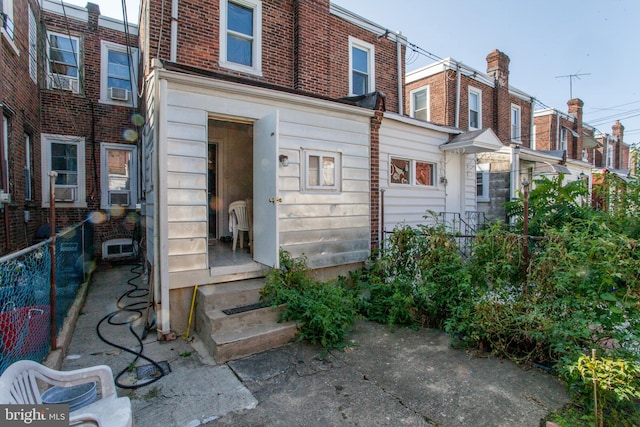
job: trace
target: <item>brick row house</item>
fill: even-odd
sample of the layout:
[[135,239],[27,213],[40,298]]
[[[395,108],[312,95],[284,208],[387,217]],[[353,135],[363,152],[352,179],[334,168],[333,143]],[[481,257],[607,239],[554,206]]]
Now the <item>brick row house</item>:
[[50,203],[50,172],[55,170],[56,226],[62,228],[90,218],[94,225],[94,242],[96,254],[118,252],[124,247],[131,248],[132,231],[136,222],[138,159],[135,112],[137,105],[138,34],[136,26],[125,26],[122,22],[101,16],[98,6],[90,3],[83,8],[46,0],[40,2],[3,0],[3,8],[12,4],[11,13],[4,16],[1,93],[3,109],[2,190],[10,195],[1,206],[4,219],[2,253],[8,253],[34,243],[48,223]]

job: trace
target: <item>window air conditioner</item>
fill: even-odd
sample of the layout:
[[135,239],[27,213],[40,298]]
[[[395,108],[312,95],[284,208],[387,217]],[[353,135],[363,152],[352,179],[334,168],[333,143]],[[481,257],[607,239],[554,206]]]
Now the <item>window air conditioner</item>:
[[55,194],[55,201],[62,202],[74,202],[76,199],[76,187],[60,187],[56,186],[54,190]]
[[78,93],[78,89],[79,87],[77,79],[68,76],[57,74],[52,74],[51,79],[51,88],[58,89],[70,91],[74,93]]
[[130,192],[129,191],[123,192],[119,192],[109,191],[109,205],[129,206],[130,202],[129,198],[130,194]]
[[120,101],[129,101],[130,91],[126,89],[113,87],[109,87],[109,93],[110,99]]

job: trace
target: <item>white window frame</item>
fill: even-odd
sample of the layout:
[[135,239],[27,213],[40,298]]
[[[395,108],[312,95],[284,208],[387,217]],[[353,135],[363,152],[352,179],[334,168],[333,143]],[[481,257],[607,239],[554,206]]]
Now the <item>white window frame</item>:
[[0,11],[3,15],[0,26],[2,33],[9,41],[13,41],[15,38],[14,8],[13,0],[2,0],[2,10]]
[[[468,88],[468,127],[470,130],[481,129],[482,127],[482,92],[480,89],[470,86]],[[472,93],[477,96],[478,104],[477,108],[478,108],[477,114],[478,116],[477,123],[478,127],[471,127],[471,114],[473,110],[471,108],[471,102],[470,102]]]
[[52,171],[51,154],[51,143],[57,143],[72,144],[77,147],[77,186],[75,194],[75,200],[72,202],[56,202],[56,207],[84,208],[87,207],[86,202],[86,168],[85,145],[85,138],[74,136],[50,134],[41,134],[42,148],[41,174],[42,190],[42,206],[47,208],[50,207],[50,181],[49,172]]
[[[127,209],[134,209],[138,201],[138,189],[137,148],[135,145],[112,143],[106,143],[102,142],[100,147],[101,153],[101,174],[100,178],[101,190],[101,209],[110,209],[114,207],[121,207]],[[130,182],[129,195],[129,205],[111,205],[109,195],[108,152],[109,150],[128,151],[131,153],[131,157],[129,175]]]
[[511,141],[518,144],[522,144],[522,109],[519,105],[511,104],[510,118],[511,136]]
[[559,150],[563,150],[565,151],[567,150],[568,142],[568,131],[566,127],[562,126],[561,125],[560,133]]
[[[254,75],[262,76],[262,2],[257,0],[220,0],[220,29],[219,34],[220,54],[219,63],[221,67]],[[229,33],[228,26],[228,3],[230,2],[253,10],[253,28],[254,32],[252,40],[252,58],[253,62],[251,66],[231,62],[227,60],[227,38]]]
[[[401,156],[389,155],[388,166],[388,184],[391,186],[403,187],[424,188],[429,189],[438,187],[438,167],[436,162],[419,159],[413,159]],[[392,176],[391,167],[394,160],[409,161],[409,172],[410,176],[407,183],[392,182]],[[417,177],[417,163],[424,163],[432,165],[431,180],[432,184],[430,185],[419,183]]]
[[28,17],[29,47],[28,51],[29,57],[29,74],[33,82],[37,84],[38,61],[37,44],[37,34],[38,30],[35,15],[30,4],[28,10]]
[[[122,45],[103,40],[101,42],[101,59],[100,82],[100,103],[116,105],[125,105],[137,107],[137,86],[136,81],[138,70],[138,49],[131,47],[128,49],[126,45]],[[110,51],[127,54],[131,53],[129,68],[129,76],[131,87],[130,99],[125,101],[112,99],[109,92],[108,81],[109,76],[108,69],[109,62],[108,55]]]
[[[302,149],[302,153],[301,157],[304,162],[301,175],[302,187],[304,191],[321,192],[341,192],[342,169],[341,154],[340,152],[323,151]],[[309,181],[309,175],[310,171],[309,160],[313,155],[319,157],[319,164],[321,168],[323,158],[327,158],[329,157],[334,159],[334,174],[333,179],[334,185],[312,185]]]
[[24,135],[25,164],[24,167],[25,176],[24,191],[24,197],[25,201],[31,201],[33,198],[33,174],[31,166],[32,146],[32,139],[31,135],[25,132]]
[[613,145],[609,142],[607,142],[606,153],[606,161],[605,163],[607,168],[609,168],[613,167]]
[[424,109],[426,112],[426,118],[423,120],[430,121],[430,89],[429,84],[410,91],[410,111],[411,117],[416,118],[416,108],[414,99],[415,95],[421,92],[425,92],[426,96],[426,104]]
[[368,67],[367,84],[368,88],[367,93],[375,92],[375,49],[374,45],[363,41],[349,35],[349,96],[361,95],[354,93],[353,80],[353,49],[356,48],[367,52],[367,66]]
[[[489,189],[490,167],[490,163],[486,163],[482,164],[476,164],[476,194],[478,202],[490,202]],[[478,175],[482,174],[481,175],[482,194],[477,194],[477,189]]]
[[3,144],[0,148],[3,152],[4,156],[4,163],[0,167],[0,173],[5,175],[6,181],[8,188],[4,188],[4,181],[2,176],[0,174],[0,190],[8,193],[10,188],[9,183],[9,170],[8,166],[9,148],[9,124],[10,118],[6,114],[2,114],[2,122]]
[[[46,45],[46,51],[48,59],[47,61],[48,87],[50,89],[56,89],[55,84],[55,80],[60,78],[60,76],[70,79],[71,81],[75,80],[77,89],[72,91],[74,93],[80,93],[80,84],[81,74],[80,55],[81,45],[79,37],[70,36],[66,34],[49,31],[47,32]],[[62,75],[55,73],[51,69],[51,52],[50,37],[51,35],[76,41],[77,50],[73,52],[75,56],[77,72],[77,76],[73,77],[68,75]]]

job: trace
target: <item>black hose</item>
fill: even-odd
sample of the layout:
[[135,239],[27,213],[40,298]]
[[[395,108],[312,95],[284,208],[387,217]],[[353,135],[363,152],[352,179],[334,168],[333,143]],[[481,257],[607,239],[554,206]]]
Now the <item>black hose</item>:
[[[147,300],[124,305],[122,301],[125,298],[143,298],[148,296],[149,290],[140,288],[132,282],[142,275],[137,269],[142,268],[142,264],[137,264],[131,269],[131,273],[136,274],[126,283],[134,288],[121,295],[117,302],[118,310],[108,314],[99,321],[96,327],[96,331],[99,338],[104,342],[112,346],[135,356],[130,365],[135,364],[139,359],[143,359],[151,363],[158,370],[159,375],[150,379],[149,381],[140,384],[130,385],[122,384],[119,380],[125,373],[129,371],[128,367],[119,372],[115,379],[115,384],[119,387],[125,389],[137,389],[151,384],[157,381],[165,375],[164,371],[159,363],[142,354],[144,347],[141,337],[134,330],[132,324],[143,316],[142,311],[146,309],[150,303],[146,301]],[[128,325],[129,330],[136,339],[139,346],[139,351],[135,351],[115,343],[108,340],[101,334],[100,329],[101,324],[106,321],[113,326]],[[133,318],[129,317],[126,321],[122,322],[114,321],[114,316],[124,312],[129,312],[138,314]]]

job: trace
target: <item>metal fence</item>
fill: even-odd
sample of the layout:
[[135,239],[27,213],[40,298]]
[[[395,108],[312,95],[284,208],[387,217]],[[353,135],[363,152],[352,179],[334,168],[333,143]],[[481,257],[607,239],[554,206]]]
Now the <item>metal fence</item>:
[[51,251],[51,238],[23,250],[0,258],[0,374],[16,360],[27,359],[42,362],[48,354],[51,346],[51,288],[52,259],[56,260],[54,288],[55,292],[55,304],[56,334],[61,329],[65,316],[74,300],[81,284],[88,278],[88,263],[93,259],[93,228],[90,222],[86,221],[57,233],[53,255]]

